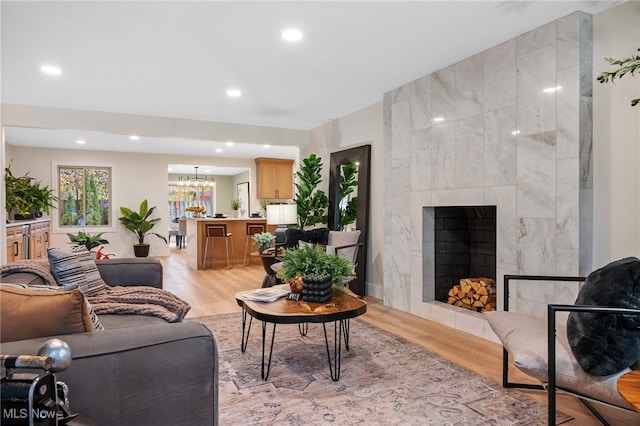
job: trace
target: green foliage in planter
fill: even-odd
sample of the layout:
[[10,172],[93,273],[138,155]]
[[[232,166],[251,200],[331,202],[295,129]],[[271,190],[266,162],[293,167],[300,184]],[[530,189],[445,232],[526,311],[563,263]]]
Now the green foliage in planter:
[[[597,79],[600,83],[608,83],[609,81],[613,82],[617,78],[619,79],[628,73],[634,76],[636,71],[640,70],[640,55],[633,55],[629,58],[621,59],[619,60],[608,57],[604,59],[612,65],[617,66],[617,69],[611,72],[601,72]],[[631,99],[631,106],[636,106],[640,102],[640,98]],[[638,51],[640,51],[639,47]]]
[[154,235],[161,239],[166,243],[168,242],[164,236],[150,231],[161,219],[159,218],[149,219],[156,207],[149,208],[147,200],[146,199],[140,204],[138,213],[126,207],[120,207],[120,210],[123,216],[119,218],[119,221],[129,230],[136,235],[139,244],[144,244],[145,235],[149,234]]
[[287,281],[296,276],[313,274],[322,275],[329,274],[332,278],[332,284],[340,286],[345,286],[344,281],[355,276],[354,265],[336,253],[328,254],[322,249],[304,246],[296,249],[289,249],[285,250],[283,258],[282,268],[279,274]]
[[240,209],[241,205],[241,201],[239,199],[235,199],[231,201],[230,206],[232,210],[236,211]]
[[294,201],[297,207],[298,225],[300,229],[320,223],[327,223],[327,210],[329,203],[328,198],[325,192],[316,188],[322,181],[320,173],[322,168],[322,160],[313,153],[307,158],[303,159],[303,163],[300,169],[296,174],[300,180],[295,184],[296,190]]
[[[339,195],[341,202],[354,192],[358,185],[357,177],[358,167],[355,163],[348,163],[340,166],[339,189]],[[358,197],[354,196],[348,200],[346,204],[340,211],[340,222],[339,220],[340,229],[344,230],[347,225],[354,222],[356,220]]]
[[53,204],[58,201],[58,197],[53,195],[53,190],[46,186],[41,186],[41,182],[32,177],[28,173],[21,177],[14,176],[9,167],[5,167],[5,208],[7,212],[13,211],[20,214],[38,211],[42,211],[49,214],[52,208],[57,207]]
[[269,245],[275,240],[275,236],[273,235],[269,232],[264,232],[262,233],[257,233],[253,235],[253,239],[255,243],[259,246]]
[[67,233],[67,235],[70,240],[69,244],[83,245],[90,251],[94,248],[104,244],[109,244],[108,240],[102,238],[103,233],[92,234],[80,231],[76,234]]

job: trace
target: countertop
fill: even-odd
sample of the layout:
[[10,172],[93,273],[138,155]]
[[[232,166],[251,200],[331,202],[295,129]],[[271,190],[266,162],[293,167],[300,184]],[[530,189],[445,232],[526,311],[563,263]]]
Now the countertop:
[[6,223],[7,228],[8,227],[19,226],[27,225],[44,222],[48,222],[52,219],[47,217],[48,218],[41,218],[25,220],[11,220]]

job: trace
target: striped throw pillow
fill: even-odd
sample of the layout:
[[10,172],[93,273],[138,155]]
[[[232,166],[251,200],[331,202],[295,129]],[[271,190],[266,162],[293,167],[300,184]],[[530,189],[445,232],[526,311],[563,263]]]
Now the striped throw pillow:
[[107,285],[102,279],[92,254],[87,249],[85,246],[72,246],[70,250],[66,250],[57,248],[51,248],[47,251],[52,273],[58,285],[62,285],[77,284],[78,288],[87,296],[94,296],[99,294],[106,289]]

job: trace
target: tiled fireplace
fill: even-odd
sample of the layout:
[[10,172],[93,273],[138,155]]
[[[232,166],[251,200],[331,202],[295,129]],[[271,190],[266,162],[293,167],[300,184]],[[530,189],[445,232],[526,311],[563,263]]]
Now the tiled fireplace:
[[[493,337],[481,314],[455,308],[435,300],[435,250],[434,246],[435,208],[461,206],[491,207],[495,209],[495,256],[498,306],[501,310],[502,278],[505,274],[534,274],[579,275],[591,271],[592,183],[591,114],[592,63],[591,56],[591,15],[577,12],[386,93],[384,99],[384,144],[386,199],[384,246],[384,304],[487,338]],[[512,297],[511,306],[522,312],[544,315],[548,300],[573,302],[577,289],[559,284],[544,292],[521,287]]]

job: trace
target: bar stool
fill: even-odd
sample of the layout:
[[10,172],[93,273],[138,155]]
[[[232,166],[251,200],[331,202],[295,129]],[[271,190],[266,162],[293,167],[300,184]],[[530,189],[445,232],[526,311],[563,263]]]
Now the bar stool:
[[179,249],[181,249],[186,246],[186,233],[187,235],[186,226],[186,218],[182,218],[178,220],[178,233],[176,237],[176,245],[177,245]]
[[227,268],[229,268],[229,241],[231,241],[232,258],[235,258],[234,246],[233,245],[232,233],[227,233],[227,224],[207,224],[205,230],[206,240],[204,253],[203,260],[203,269],[206,269],[206,262],[208,251],[209,241],[211,240],[212,251],[214,251],[214,247],[215,239],[219,239],[221,238],[225,239],[226,249],[226,256]]
[[250,261],[248,264],[246,261],[248,250],[254,243],[253,239],[253,235],[265,232],[265,224],[261,223],[254,223],[246,222],[246,236],[245,249],[243,261],[243,266],[246,266],[250,264]]

